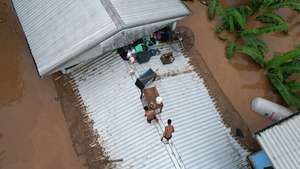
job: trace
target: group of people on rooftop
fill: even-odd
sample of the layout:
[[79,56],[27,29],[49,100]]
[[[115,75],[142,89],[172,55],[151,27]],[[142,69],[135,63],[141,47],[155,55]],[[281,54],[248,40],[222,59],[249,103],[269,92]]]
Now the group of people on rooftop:
[[[174,126],[172,124],[172,120],[170,119],[167,120],[167,125],[165,127],[163,134],[161,138],[162,143],[164,139],[167,141],[166,143],[170,142],[169,141],[172,137],[173,132],[175,132]],[[144,108],[145,112],[145,116],[148,123],[152,123],[150,122],[154,120],[157,122],[158,122],[158,117],[157,119],[156,113],[155,111],[150,109],[146,106]]]

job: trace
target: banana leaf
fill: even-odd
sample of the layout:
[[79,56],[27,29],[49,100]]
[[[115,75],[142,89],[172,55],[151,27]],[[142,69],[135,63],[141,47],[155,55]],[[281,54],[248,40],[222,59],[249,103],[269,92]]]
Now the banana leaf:
[[285,20],[279,15],[275,13],[268,13],[266,14],[257,16],[256,19],[258,21],[263,22],[261,23],[276,24],[281,24],[285,23]]
[[270,74],[274,75],[281,81],[285,81],[286,79],[286,78],[282,72],[281,69],[270,69],[269,71],[268,69],[268,74]]
[[236,43],[234,41],[230,41],[227,46],[226,51],[226,57],[229,59],[231,59],[234,55],[236,51],[237,47]]
[[262,67],[264,68],[265,66],[264,56],[262,55],[260,51],[253,47],[249,46],[244,46],[240,48],[237,51],[237,52],[245,54],[249,56],[257,63]]
[[248,16],[246,17],[250,16],[254,14],[254,12],[251,8],[250,6],[246,5],[245,6],[241,5],[237,10],[244,16]]
[[293,74],[298,73],[300,73],[300,60],[298,60],[294,59],[294,61],[284,64],[280,67],[281,72],[282,70],[282,74],[284,78],[285,79],[286,79]]
[[282,71],[287,74],[300,73],[300,64],[298,65],[290,65],[281,67]]
[[215,18],[217,11],[219,7],[219,0],[211,0],[208,7],[208,16],[209,20],[213,20]]
[[228,19],[229,17],[228,22],[229,32],[234,32],[235,28],[234,23],[233,16],[229,16]]
[[250,4],[251,5],[249,5],[253,12],[254,13],[258,12],[259,9],[262,4],[262,1],[260,0],[252,0]]
[[289,62],[293,61],[295,59],[300,57],[300,49],[296,48],[292,50],[282,54],[275,56],[270,60],[267,62],[266,67],[268,69],[274,68],[278,68],[282,65]]
[[265,54],[269,52],[269,49],[267,45],[263,40],[259,39],[255,36],[251,35],[253,36],[250,35],[248,36],[246,36],[242,37],[244,41],[245,45],[254,47],[255,48],[261,51],[262,54]]
[[220,12],[219,15],[222,16],[223,24],[226,29],[231,32],[233,32],[240,29],[244,29],[247,21],[247,16],[239,11],[238,9],[232,8],[228,8],[224,10],[222,11],[224,12]]
[[270,6],[273,2],[274,4],[274,0],[262,0],[262,3],[260,5],[258,10],[261,11],[267,10]]
[[290,90],[294,92],[299,92],[300,90],[300,83],[298,83],[294,81],[290,82],[288,82],[286,83]]
[[234,20],[240,28],[244,29],[246,22],[246,16],[243,16],[237,9],[233,9],[231,12],[234,19]]
[[260,35],[268,33],[284,31],[287,31],[288,30],[288,26],[285,22],[284,24],[274,25],[269,25],[257,28],[249,29],[247,29],[241,32],[241,36],[254,35]]
[[274,3],[271,5],[270,6],[271,9],[288,8],[289,8],[298,12],[300,11],[300,5],[299,1],[291,0],[293,1],[283,1],[276,3]]
[[268,77],[272,84],[277,90],[285,101],[289,106],[294,107],[298,109],[300,109],[300,97],[292,93],[289,89],[290,88],[282,83],[284,82],[280,80],[276,75],[268,73]]

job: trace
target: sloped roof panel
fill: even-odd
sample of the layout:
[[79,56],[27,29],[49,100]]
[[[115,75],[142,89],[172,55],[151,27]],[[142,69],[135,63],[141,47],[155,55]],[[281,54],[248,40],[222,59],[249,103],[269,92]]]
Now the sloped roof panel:
[[[213,168],[232,169],[239,169],[246,168],[246,159],[247,153],[236,141],[230,133],[230,129],[225,127],[213,101],[209,95],[202,79],[196,74],[179,48],[177,44],[173,45],[167,45],[163,44],[159,48],[163,54],[170,50],[174,52],[175,60],[172,64],[166,65],[162,65],[158,56],[153,56],[148,63],[130,65],[124,61],[116,54],[109,55],[95,60],[88,64],[77,68],[71,73],[71,77],[75,80],[75,85],[79,92],[83,102],[90,114],[91,119],[95,122],[94,126],[102,137],[101,143],[106,150],[109,156],[113,159],[124,159],[118,164],[118,168],[145,169],[151,169],[155,168],[164,169],[209,169]],[[161,79],[154,82],[154,84],[157,88],[164,101],[164,107],[161,114],[158,115],[159,123],[148,124],[145,119],[143,107],[139,98],[140,94],[138,89],[134,84],[137,77],[150,67],[157,72]],[[160,142],[160,136],[162,135],[164,124],[168,118],[172,118],[175,128],[175,132],[170,144],[164,144]],[[133,67],[136,73],[135,75],[129,75],[129,67]]]
[[13,0],[13,3],[24,31],[36,64],[40,74],[44,74],[52,68],[68,60],[91,46],[97,41],[99,41],[115,31],[116,31],[116,27],[107,13],[99,0],[91,0],[87,1],[77,0],[68,1],[64,0],[51,0],[47,1],[41,0]]
[[275,169],[295,169],[300,167],[300,129],[299,131],[300,125],[300,115],[299,113],[287,118],[282,120],[263,130],[256,133],[255,135],[258,141],[268,156],[273,165]]
[[141,1],[133,0],[111,0],[112,3],[114,7],[117,11],[127,27],[130,27],[136,25],[140,25],[142,24],[156,22],[172,18],[181,17],[188,15],[190,12],[186,6],[179,0],[145,0]]

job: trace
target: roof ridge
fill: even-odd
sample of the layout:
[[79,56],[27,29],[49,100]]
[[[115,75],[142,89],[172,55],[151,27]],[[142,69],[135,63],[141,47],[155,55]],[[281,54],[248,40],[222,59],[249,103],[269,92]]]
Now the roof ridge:
[[110,0],[100,0],[100,1],[105,9],[107,13],[110,17],[117,28],[119,30],[120,30],[125,27],[125,24],[118,12],[114,6],[111,2]]

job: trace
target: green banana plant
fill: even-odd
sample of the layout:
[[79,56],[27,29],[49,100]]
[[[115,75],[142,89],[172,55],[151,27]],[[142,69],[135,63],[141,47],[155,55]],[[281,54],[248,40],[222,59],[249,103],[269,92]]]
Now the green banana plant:
[[212,0],[209,2],[208,9],[208,18],[211,20],[213,20],[215,17],[218,11],[219,9],[220,11],[220,5],[219,0]]
[[256,49],[260,51],[262,55],[264,55],[268,53],[269,51],[269,49],[267,45],[264,41],[260,39],[255,36],[244,36],[242,37],[245,44],[245,45],[250,46],[251,46]]
[[300,50],[297,46],[296,48],[287,52],[278,54],[275,54],[273,58],[266,63],[266,68],[268,72],[268,77],[272,84],[278,91],[283,98],[289,106],[294,107],[298,109],[300,109],[300,96],[297,95],[293,92],[297,92],[300,91],[300,83],[294,81],[288,82],[287,80],[289,76],[295,73],[300,73]]
[[294,60],[293,62],[286,64],[282,65],[281,68],[284,76],[287,77],[291,75],[292,74],[300,73],[300,60]]
[[242,53],[247,55],[251,57],[253,61],[254,60],[257,63],[263,68],[265,67],[265,64],[264,57],[259,50],[255,48],[252,46],[244,46],[237,49],[237,51],[238,53]]
[[300,109],[300,97],[291,92],[290,87],[289,89],[288,85],[285,85],[283,81],[278,78],[278,76],[271,73],[270,74],[269,72],[268,77],[272,84],[280,94],[285,101],[289,106],[297,108],[299,111]]
[[278,0],[280,1],[272,0],[274,1],[269,7],[274,10],[281,8],[287,8],[297,11],[299,14],[300,10],[300,5],[299,0]]
[[299,82],[291,81],[286,83],[288,84],[287,85],[292,92],[300,92],[300,83]]
[[269,24],[273,24],[277,25],[284,24],[285,22],[285,21],[281,16],[277,14],[272,12],[273,13],[269,13],[257,16],[256,19],[257,20],[263,23]]
[[231,59],[235,54],[237,49],[237,44],[233,41],[229,41],[226,48],[226,55],[227,59]]
[[[278,69],[281,65],[291,62],[296,59],[300,57],[300,49],[298,48],[296,48],[292,50],[285,53],[279,54],[274,56],[272,59],[268,61],[266,65],[266,69],[268,70],[273,68]],[[287,67],[286,69],[288,69]]]
[[243,40],[243,45],[239,45],[235,42],[230,40],[226,48],[226,56],[229,60],[230,59],[236,54],[234,53],[242,53],[247,55],[262,67],[264,67],[265,66],[264,55],[266,53],[270,50],[269,49],[264,41],[254,36],[246,36],[242,38]]
[[[298,12],[300,12],[300,4],[299,0],[252,0],[250,4],[238,7],[239,8],[222,8],[218,0],[211,0],[208,11],[209,19],[213,19],[217,16],[222,17],[222,24],[215,29],[216,34],[226,30],[235,34],[238,40],[234,40],[228,41],[226,49],[226,56],[229,60],[234,57],[235,53],[242,53],[249,56],[254,61],[267,71],[267,76],[271,83],[289,106],[294,107],[300,110],[300,96],[295,93],[300,91],[300,83],[293,81],[287,81],[288,77],[295,73],[300,73],[300,45],[296,48],[287,52],[274,54],[272,59],[267,62],[265,62],[264,56],[269,52],[269,48],[265,42],[258,37],[261,35],[276,32],[288,32],[288,25],[284,19],[275,12],[280,8],[289,8]],[[265,24],[261,27],[255,28],[247,27],[247,21],[252,15],[256,16],[255,19]]]
[[281,23],[283,24],[275,25],[269,25],[257,28],[253,28],[247,29],[242,32],[241,33],[242,36],[254,35],[258,36],[264,34],[276,32],[280,32],[282,31],[287,32],[288,30],[288,25],[285,23]]
[[260,13],[260,14],[272,12],[281,8],[288,8],[296,11],[299,12],[300,6],[299,0],[252,0],[250,4],[250,6],[255,13]]

